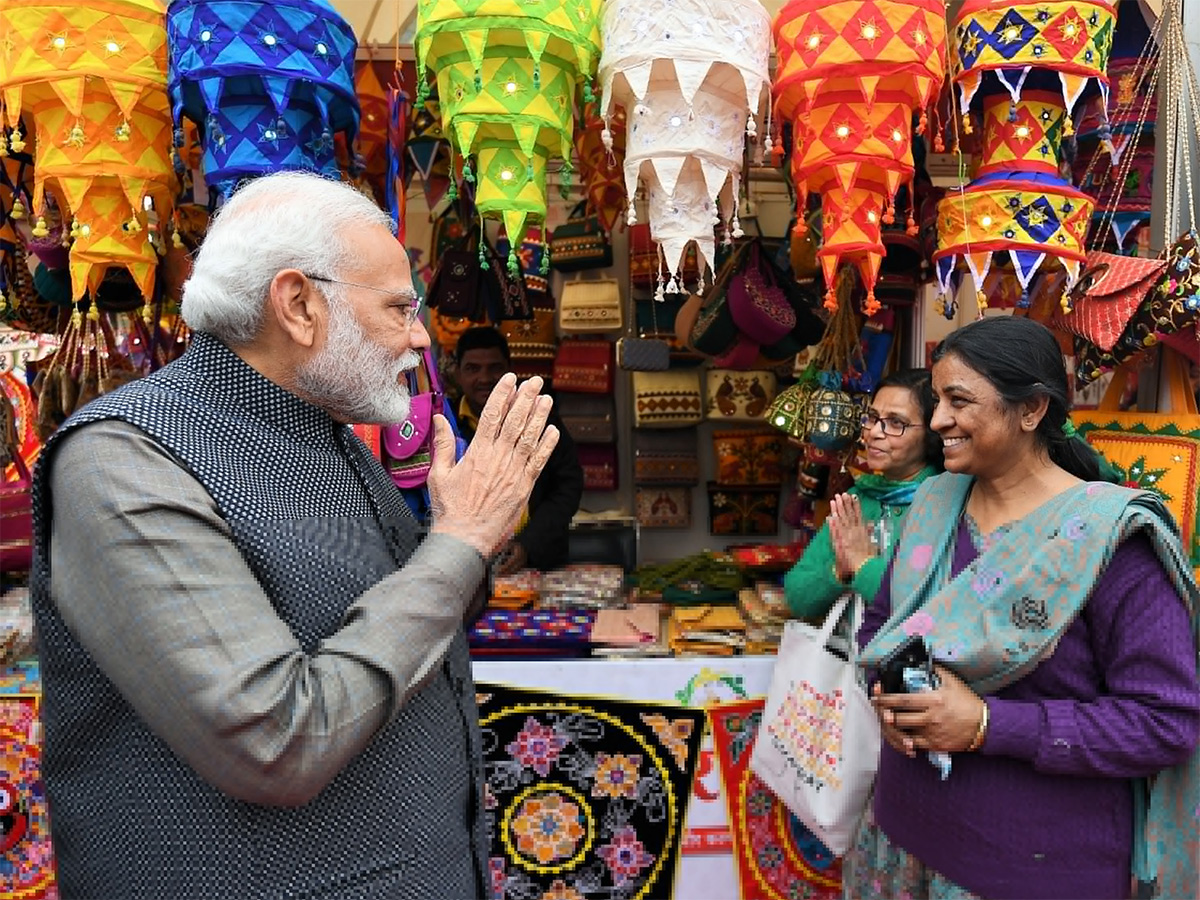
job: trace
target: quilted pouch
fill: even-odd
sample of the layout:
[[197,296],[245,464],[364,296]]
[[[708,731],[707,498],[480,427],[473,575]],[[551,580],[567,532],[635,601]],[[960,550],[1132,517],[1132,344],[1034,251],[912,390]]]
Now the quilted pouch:
[[584,478],[584,489],[590,491],[615,491],[618,487],[618,460],[616,444],[577,444],[577,451]]
[[692,491],[690,487],[654,486],[656,487],[639,487],[635,493],[635,515],[640,526],[644,528],[689,528],[691,524],[691,497]]
[[567,333],[593,333],[623,330],[622,305],[619,284],[615,279],[576,280],[564,284],[558,308],[558,322],[560,330]]
[[706,373],[707,386],[705,414],[707,419],[725,422],[755,422],[763,420],[777,393],[777,378],[772,372],[765,370],[742,371],[717,368],[709,368]]
[[699,372],[677,369],[659,372],[636,371],[632,373],[632,385],[634,397],[634,425],[639,428],[680,428],[698,424],[702,419],[702,389]]
[[1105,351],[1111,351],[1139,307],[1156,285],[1167,267],[1165,260],[1122,256],[1100,251],[1094,251],[1088,254],[1083,273],[1068,296],[1073,310],[1068,313],[1058,312],[1049,323],[1051,327],[1071,332]]
[[587,214],[587,200],[580,202],[570,213],[566,222],[555,229],[550,240],[551,266],[558,271],[569,272],[608,267],[614,263],[611,244],[598,216]]
[[640,485],[694,485],[699,483],[699,462],[695,433],[691,431],[673,430],[635,430],[633,435],[634,457],[634,482]]
[[785,441],[782,433],[775,431],[739,430],[714,431],[712,438],[717,471],[716,483],[728,485],[777,485],[782,483],[783,477],[782,463]]
[[616,441],[615,416],[615,403],[611,395],[571,393],[563,392],[557,397],[556,404],[561,418],[571,437],[578,443],[610,443]]
[[644,338],[622,337],[617,342],[617,360],[620,368],[630,371],[664,371],[670,367],[671,355],[670,345],[666,341],[655,338]]
[[609,394],[613,391],[614,363],[614,343],[601,339],[569,338],[562,341],[554,358],[553,373],[554,389],[562,391],[601,394]]

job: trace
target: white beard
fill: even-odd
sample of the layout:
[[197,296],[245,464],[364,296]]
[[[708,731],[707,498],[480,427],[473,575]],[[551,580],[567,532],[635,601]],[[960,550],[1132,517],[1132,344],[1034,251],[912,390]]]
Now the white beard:
[[346,304],[334,302],[330,304],[330,329],[325,345],[315,357],[301,367],[297,373],[297,389],[311,402],[327,410],[339,420],[357,424],[392,424],[407,419],[411,404],[409,391],[400,374],[419,365],[422,357],[410,348],[397,357],[365,333]]

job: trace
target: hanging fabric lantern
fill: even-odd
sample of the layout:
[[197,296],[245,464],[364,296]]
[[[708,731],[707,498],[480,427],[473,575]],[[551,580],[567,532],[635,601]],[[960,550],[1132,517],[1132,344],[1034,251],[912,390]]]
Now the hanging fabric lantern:
[[[338,174],[334,135],[342,132],[351,147],[359,127],[359,109],[354,87],[354,63],[357,43],[351,28],[326,0],[279,0],[255,2],[244,0],[173,0],[167,20],[171,52],[170,94],[174,121],[180,125],[184,116],[197,124],[203,137],[205,181],[224,200],[241,180],[283,170],[313,171],[333,176]],[[176,128],[176,146],[182,145],[182,132]]]
[[22,112],[32,121],[36,139],[31,217],[36,217],[32,235],[47,236],[56,210],[74,240],[69,259],[73,300],[96,291],[109,266],[126,267],[146,299],[152,295],[160,241],[148,214],[152,208],[159,223],[171,217],[170,115],[167,97],[167,43],[164,22],[165,4],[159,0],[114,0],[97,9],[69,1],[56,3],[0,0],[0,31],[9,43],[0,57],[0,84],[8,147],[19,152],[29,136],[21,133]]
[[[547,165],[551,158],[561,158],[563,179],[570,177],[576,87],[584,85],[584,101],[591,99],[590,81],[594,73],[599,47],[599,0],[579,0],[574,4],[553,0],[533,5],[515,0],[501,0],[481,6],[468,0],[418,0],[416,43],[419,106],[429,94],[428,73],[435,73],[444,131],[463,162],[463,179],[475,185],[474,201],[480,216],[502,220],[507,234],[524,235],[527,222],[542,225],[544,245]],[[514,249],[507,258],[509,271],[516,274],[519,263]]]
[[764,8],[753,0],[609,0],[604,9],[600,113],[605,119],[609,145],[617,105],[623,105],[628,116],[624,168],[629,224],[637,222],[633,201],[640,178],[646,185],[651,236],[659,243],[671,278],[664,291],[673,293],[683,290],[678,281],[689,242],[696,245],[702,284],[706,265],[712,267],[715,257],[714,226],[723,223],[727,239],[742,236],[737,210],[745,136],[757,137],[756,114],[764,86],[769,85],[770,19]]
[[623,170],[625,151],[626,117],[624,107],[617,107],[611,118],[611,128],[598,113],[596,102],[585,104],[581,128],[576,129],[575,146],[580,165],[579,177],[589,209],[596,214],[605,230],[609,233],[615,228],[618,218],[627,206]]
[[1095,204],[1060,175],[1063,139],[1074,134],[1071,111],[1087,86],[1094,82],[1107,99],[1106,67],[1110,53],[1115,11],[1109,0],[1064,0],[1031,4],[1000,4],[987,0],[967,0],[954,23],[953,80],[958,88],[963,131],[972,132],[972,102],[983,110],[982,160],[972,183],[948,192],[938,207],[938,251],[933,255],[947,315],[954,271],[961,259],[972,277],[980,310],[988,306],[984,283],[995,262],[995,254],[1002,251],[1021,288],[1020,307],[1029,306],[1028,284],[1044,265],[1057,264],[1066,269],[1068,290],[1085,258],[1085,242]]
[[[822,245],[818,252],[827,287],[825,307],[836,309],[835,276],[842,261],[856,265],[866,289],[865,310],[869,316],[880,308],[873,291],[884,253],[881,228],[895,220],[894,198],[900,185],[913,179],[912,118],[920,110],[919,132],[925,129],[925,108],[934,98],[944,76],[945,21],[943,0],[792,0],[781,9],[774,26],[779,63],[773,91],[777,118],[793,123],[792,175],[798,190],[798,230],[802,233],[808,193],[820,193],[824,213]],[[908,211],[905,226],[915,235],[917,226],[913,209]]]

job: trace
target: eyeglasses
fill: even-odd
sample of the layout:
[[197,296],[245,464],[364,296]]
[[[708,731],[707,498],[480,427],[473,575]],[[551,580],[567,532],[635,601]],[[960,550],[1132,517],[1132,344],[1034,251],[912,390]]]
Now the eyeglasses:
[[303,273],[305,277],[311,280],[347,286],[357,287],[397,297],[405,296],[411,298],[411,304],[407,311],[406,323],[410,326],[416,321],[422,305],[421,300],[414,293],[406,291],[394,291],[356,282],[345,281],[308,273]]
[[868,412],[861,415],[860,422],[863,430],[870,431],[878,424],[882,425],[883,434],[889,436],[903,436],[908,428],[917,428],[924,427],[919,423],[907,423],[895,418],[889,417],[884,418],[873,412]]

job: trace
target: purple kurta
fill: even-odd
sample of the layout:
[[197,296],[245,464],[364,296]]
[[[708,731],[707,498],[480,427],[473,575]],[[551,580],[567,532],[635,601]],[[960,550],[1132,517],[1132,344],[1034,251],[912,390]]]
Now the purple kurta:
[[[1132,833],[1132,780],[1183,761],[1200,740],[1200,688],[1197,677],[1197,654],[1186,613],[1146,537],[1137,536],[1120,545],[1078,618],[1067,628],[1056,650],[1026,677],[987,697],[990,720],[987,738],[979,753],[954,753],[952,774],[944,783],[922,752],[912,760],[883,744],[875,792],[875,820],[891,841],[959,885],[990,900],[1009,898],[1129,898]],[[891,614],[891,568],[874,603],[867,609],[858,642],[864,646]],[[957,575],[978,555],[964,520],[958,531],[952,572]]]

